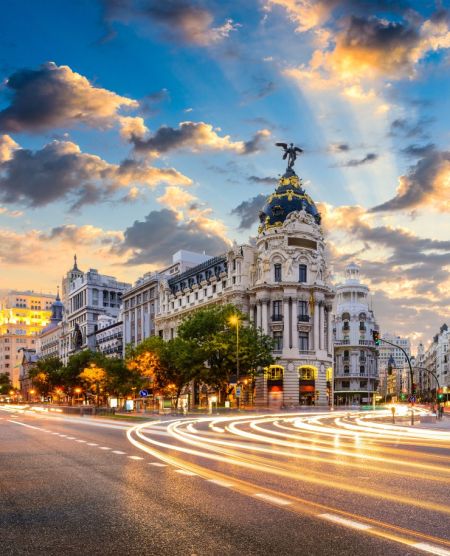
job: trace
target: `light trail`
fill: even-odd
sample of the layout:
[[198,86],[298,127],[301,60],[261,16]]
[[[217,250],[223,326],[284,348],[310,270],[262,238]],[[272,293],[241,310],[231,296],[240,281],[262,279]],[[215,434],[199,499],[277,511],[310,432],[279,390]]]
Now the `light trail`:
[[[319,519],[408,546],[409,548],[433,554],[450,555],[450,540],[375,519],[294,495],[287,491],[262,486],[257,478],[265,474],[281,477],[285,486],[292,491],[296,480],[319,485],[322,489],[343,490],[401,506],[446,514],[450,514],[450,507],[421,497],[411,498],[377,489],[375,485],[364,489],[353,484],[339,484],[341,478],[333,477],[336,463],[342,464],[341,457],[346,460],[343,465],[367,470],[369,461],[383,464],[383,473],[391,472],[420,480],[435,480],[448,483],[449,457],[424,453],[431,463],[435,457],[440,461],[445,461],[447,466],[416,463],[411,460],[411,452],[402,449],[403,456],[411,461],[400,461],[404,468],[399,470],[399,461],[391,457],[395,449],[383,444],[396,442],[396,431],[372,426],[374,422],[366,423],[366,418],[348,417],[346,413],[332,415],[328,413],[307,416],[291,414],[265,415],[251,418],[247,416],[174,420],[165,423],[168,436],[164,439],[153,436],[152,426],[162,427],[163,422],[138,425],[126,433],[133,445],[167,464],[214,483],[294,513],[312,515]],[[450,439],[426,429],[408,431],[410,437],[432,447],[438,437],[442,446],[450,450]],[[327,479],[327,474],[300,469],[292,464],[293,459],[305,459],[328,465],[331,471]],[[226,473],[210,467],[207,461],[228,465],[231,472]],[[246,481],[237,468],[257,472],[256,477]],[[383,451],[391,450],[390,457],[368,455],[367,451]],[[316,431],[306,430],[311,423],[313,428],[326,429],[327,440]],[[414,469],[431,471],[428,475],[413,472]],[[356,439],[360,446],[349,449]],[[369,468],[380,473],[380,469],[374,465]],[[349,424],[357,428],[345,428]]]

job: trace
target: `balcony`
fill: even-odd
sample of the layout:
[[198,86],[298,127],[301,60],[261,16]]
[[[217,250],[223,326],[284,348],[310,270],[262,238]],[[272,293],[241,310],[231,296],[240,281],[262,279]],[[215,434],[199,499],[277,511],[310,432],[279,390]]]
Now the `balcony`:
[[359,340],[359,345],[366,346],[374,346],[374,344],[373,340]]
[[282,322],[283,320],[283,315],[281,314],[275,314],[271,316],[271,320],[274,322]]
[[299,349],[299,353],[300,355],[311,356],[315,356],[315,350],[305,350]]
[[334,342],[336,346],[345,345],[350,345],[350,341],[349,339],[346,339],[342,340],[337,340]]
[[309,322],[310,320],[310,316],[305,314],[302,314],[298,315],[298,321],[301,322]]

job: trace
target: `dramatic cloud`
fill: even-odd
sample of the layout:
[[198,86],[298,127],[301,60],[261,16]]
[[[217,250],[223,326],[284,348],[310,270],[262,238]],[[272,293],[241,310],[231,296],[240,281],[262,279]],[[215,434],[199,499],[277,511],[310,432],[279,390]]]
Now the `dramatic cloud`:
[[395,197],[388,201],[371,209],[371,212],[392,211],[404,209],[410,209],[420,206],[428,206],[436,210],[445,212],[450,211],[450,151],[440,151],[427,145],[425,156],[418,161],[415,165],[411,167],[408,173],[399,178],[399,183]]
[[0,164],[7,161],[11,159],[15,150],[19,148],[19,146],[9,135],[3,134],[5,135],[0,135]]
[[241,203],[231,211],[231,214],[237,216],[240,220],[239,229],[243,230],[251,228],[258,220],[259,213],[262,209],[265,203],[267,196],[262,194],[260,194],[248,200]]
[[343,167],[356,167],[369,163],[373,162],[378,159],[378,155],[374,153],[368,153],[366,156],[361,159],[352,159],[342,163],[336,165],[336,166]]
[[42,234],[42,238],[49,241],[58,240],[62,241],[74,246],[81,245],[91,245],[97,243],[104,245],[116,244],[123,240],[124,236],[122,231],[106,231],[101,228],[90,225],[85,225],[79,226],[72,224],[68,224],[52,228],[53,229],[46,235]]
[[151,23],[160,27],[164,38],[172,42],[188,44],[203,47],[217,43],[228,37],[231,32],[236,30],[239,24],[234,23],[232,19],[227,19],[221,24],[215,26],[214,15],[199,2],[191,0],[166,0],[162,2],[158,0],[103,0],[106,21],[110,24],[115,21],[126,23],[133,21],[140,21],[146,24]]
[[37,151],[19,148],[13,151],[11,158],[0,164],[0,200],[7,204],[18,203],[34,207],[44,206],[57,200],[69,200],[76,209],[84,204],[89,204],[112,198],[113,193],[118,190],[141,186],[153,187],[161,183],[173,185],[191,185],[191,180],[174,169],[162,169],[149,166],[140,161],[126,160],[119,165],[109,163],[97,156],[81,152],[80,148],[75,143],[67,141],[54,141]]
[[[348,17],[342,31],[329,35],[326,47],[322,46],[314,51],[308,64],[285,70],[285,75],[294,79],[302,87],[308,87],[314,90],[334,90],[338,88],[343,95],[352,100],[356,101],[376,99],[377,94],[373,87],[377,85],[378,78],[398,79],[414,77],[418,65],[429,53],[450,48],[450,39],[449,22],[443,17],[437,21],[432,18],[423,22],[418,18],[407,17],[410,12],[405,12],[403,21],[390,21],[384,18],[363,15],[359,16],[352,15]],[[316,14],[319,6],[323,7],[325,3],[314,4],[300,1],[302,9],[306,6]],[[283,2],[279,3],[296,4],[295,2]]]
[[195,196],[180,187],[176,186],[167,186],[163,195],[157,198],[158,202],[166,206],[172,210],[175,211],[182,209],[198,200]]
[[226,251],[229,246],[229,242],[209,228],[204,226],[202,221],[198,222],[194,219],[180,220],[176,212],[166,209],[150,212],[143,221],[135,221],[133,225],[127,228],[124,233],[124,243],[117,249],[120,253],[132,251],[128,263],[133,264],[147,264],[162,265],[170,262],[172,254],[181,249],[199,252],[206,252],[211,255],[217,255]]
[[58,66],[51,62],[42,65],[38,70],[28,69],[22,69],[12,74],[7,80],[5,86],[10,98],[10,105],[0,112],[0,130],[8,132],[35,131],[71,126],[80,123],[95,127],[104,129],[120,121],[119,111],[124,108],[138,108],[138,102],[105,89],[92,86],[88,79],[77,73],[67,66]]
[[136,152],[146,153],[153,157],[157,157],[164,153],[177,149],[187,149],[193,152],[199,152],[205,150],[228,151],[243,155],[254,153],[261,149],[264,140],[270,137],[271,132],[265,129],[258,131],[249,141],[232,141],[229,135],[220,136],[213,126],[204,122],[195,122],[188,121],[180,123],[178,128],[174,128],[165,126],[160,128],[149,138],[145,138],[135,135],[131,138],[133,144]]
[[274,185],[278,182],[277,178],[273,177],[265,176],[267,177],[261,177],[253,175],[249,175],[247,179],[252,182],[257,184],[270,185]]
[[389,134],[391,136],[399,136],[411,139],[412,138],[422,137],[423,139],[426,135],[426,128],[433,120],[429,118],[423,118],[418,121],[412,120],[411,119],[397,118],[391,124]]
[[436,145],[432,143],[429,143],[424,145],[420,145],[412,144],[401,150],[401,153],[408,157],[413,158],[421,158],[431,154],[436,147]]

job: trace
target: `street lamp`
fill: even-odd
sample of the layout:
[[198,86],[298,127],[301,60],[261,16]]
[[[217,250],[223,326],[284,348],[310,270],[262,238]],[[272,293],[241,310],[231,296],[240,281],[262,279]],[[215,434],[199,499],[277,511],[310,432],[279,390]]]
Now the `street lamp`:
[[[240,321],[239,316],[236,314],[229,317],[229,324],[236,327],[236,382],[238,388],[239,380],[239,331]],[[240,408],[240,394],[237,398],[237,403],[238,411]]]
[[79,400],[79,395],[82,391],[83,390],[79,387],[76,387],[74,390],[75,394],[77,395],[76,398],[76,404]]

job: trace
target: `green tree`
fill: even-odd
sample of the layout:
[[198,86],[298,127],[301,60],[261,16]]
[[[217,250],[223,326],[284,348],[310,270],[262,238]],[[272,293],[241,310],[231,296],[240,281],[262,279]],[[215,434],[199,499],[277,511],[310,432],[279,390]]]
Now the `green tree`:
[[0,373],[0,395],[7,395],[12,388],[12,384],[11,382],[10,375],[7,373]]
[[28,375],[31,379],[33,384],[43,396],[47,396],[56,388],[64,385],[64,381],[62,372],[63,370],[63,365],[61,361],[58,357],[53,356],[49,357],[40,358],[33,367],[28,371]]

